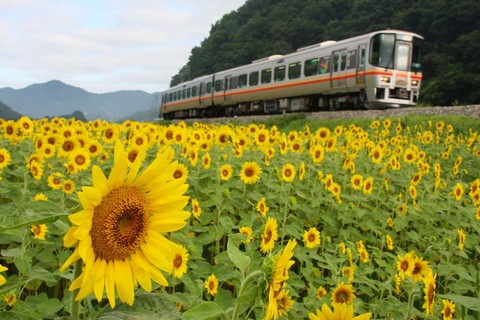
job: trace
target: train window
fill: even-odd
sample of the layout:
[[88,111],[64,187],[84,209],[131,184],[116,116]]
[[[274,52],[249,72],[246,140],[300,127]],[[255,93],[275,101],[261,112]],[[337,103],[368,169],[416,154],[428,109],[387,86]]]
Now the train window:
[[314,58],[314,59],[307,60],[305,61],[304,74],[306,76],[311,76],[316,75],[318,74],[319,60],[318,58]]
[[216,80],[215,83],[215,89],[213,89],[217,92],[222,91],[223,88],[222,87],[223,81],[221,80]]
[[412,60],[411,67],[411,71],[418,72],[422,71],[421,70],[421,49],[424,41],[418,38],[414,37],[413,40]]
[[363,67],[365,64],[365,47],[361,46],[359,50],[360,51],[359,56],[359,61],[358,63],[359,67]]
[[329,73],[330,69],[330,57],[328,56],[326,57],[324,57],[320,58],[320,62],[319,66],[320,66],[319,70],[321,74]]
[[187,98],[190,98],[191,96],[191,88],[187,88]]
[[341,61],[340,70],[342,71],[346,69],[347,52],[346,51],[342,51],[341,56]]
[[396,47],[395,58],[395,69],[397,69],[403,71],[407,71],[408,69],[408,63],[410,50],[410,46],[408,43],[398,42]]
[[198,88],[199,87],[195,86],[193,87],[192,88],[192,97],[196,97],[198,94]]
[[173,100],[176,101],[177,99],[177,92],[174,92],[173,96]]
[[168,98],[169,102],[172,101],[173,101],[173,93],[169,93],[169,100]]
[[261,82],[262,84],[266,83],[270,83],[272,78],[272,70],[270,67],[269,69],[265,69],[261,71]]
[[259,76],[259,72],[257,71],[253,72],[252,71],[249,75],[249,84],[250,86],[254,86],[258,85]]
[[211,93],[212,91],[212,82],[208,82],[206,85],[206,93]]
[[177,99],[180,100],[182,99],[181,94],[181,90],[180,90],[178,91],[177,92]]
[[283,81],[285,78],[285,65],[281,65],[283,66],[279,66],[275,67],[274,72],[274,80],[275,82],[279,81]]
[[185,99],[186,97],[186,89],[183,89],[182,92],[182,99]]
[[334,53],[333,58],[333,71],[335,72],[339,71],[339,53],[337,52],[338,53]]
[[288,72],[288,78],[291,79],[295,79],[300,77],[301,73],[301,62],[297,62],[289,65]]
[[238,88],[239,78],[238,76],[234,76],[236,77],[231,77],[229,81],[229,89],[234,89]]
[[369,59],[371,64],[377,66],[385,68],[393,68],[393,60],[395,36],[394,34],[377,34],[372,38],[371,43],[371,49]]
[[356,62],[357,50],[352,50],[348,52],[347,59],[347,69],[352,69],[356,67]]
[[245,87],[247,84],[247,74],[243,74],[238,77],[238,84],[240,88]]

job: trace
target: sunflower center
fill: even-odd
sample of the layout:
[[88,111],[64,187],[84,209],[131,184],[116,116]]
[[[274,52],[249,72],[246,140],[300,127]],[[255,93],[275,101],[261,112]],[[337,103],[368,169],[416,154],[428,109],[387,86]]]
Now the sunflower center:
[[250,168],[247,168],[245,171],[245,176],[248,177],[252,177],[254,174],[254,170]]
[[409,265],[408,261],[403,260],[400,265],[400,268],[404,271],[408,270],[409,266]]
[[173,264],[175,268],[179,268],[182,264],[182,256],[180,255],[176,255],[175,259],[173,260]]
[[340,303],[346,303],[348,298],[348,294],[347,293],[342,291],[343,292],[339,292],[337,296],[337,301]]
[[96,257],[109,261],[114,260],[122,260],[134,253],[143,240],[147,232],[147,224],[148,220],[146,199],[142,192],[135,186],[130,186],[124,185],[110,191],[103,199],[101,203],[95,207],[90,234],[92,239],[92,246]]
[[316,238],[315,234],[311,233],[309,233],[308,236],[308,242],[313,242],[317,239]]
[[182,177],[183,175],[181,170],[176,170],[173,175],[175,179],[178,179]]
[[62,145],[62,149],[67,152],[72,151],[74,149],[74,145],[71,141],[67,141]]

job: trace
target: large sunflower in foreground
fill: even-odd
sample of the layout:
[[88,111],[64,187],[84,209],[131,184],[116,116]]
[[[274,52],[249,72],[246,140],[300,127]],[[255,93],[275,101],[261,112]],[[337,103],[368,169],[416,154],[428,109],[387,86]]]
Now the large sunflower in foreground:
[[334,312],[329,308],[327,304],[324,303],[321,310],[319,309],[316,310],[316,314],[312,313],[308,314],[310,320],[369,320],[372,315],[370,312],[354,317],[354,309],[352,305],[348,305],[344,303],[332,306],[334,307]]
[[149,293],[152,289],[151,279],[163,286],[169,285],[161,271],[172,273],[178,245],[167,239],[162,233],[175,231],[183,227],[190,213],[183,210],[188,201],[188,197],[183,195],[188,187],[184,179],[174,179],[173,174],[177,167],[175,163],[170,163],[166,153],[158,155],[150,165],[140,172],[140,168],[144,157],[140,155],[131,165],[122,144],[117,141],[114,153],[114,165],[107,180],[100,167],[93,166],[92,173],[93,186],[83,187],[78,196],[84,209],[69,216],[69,220],[74,224],[64,237],[65,246],[71,246],[78,242],[75,250],[61,268],[61,272],[74,261],[82,258],[83,266],[82,273],[71,283],[70,290],[80,289],[75,300],[82,300],[93,292],[100,302],[105,291],[111,307],[115,306],[115,289],[121,301],[132,305],[134,301],[134,289],[137,283]]

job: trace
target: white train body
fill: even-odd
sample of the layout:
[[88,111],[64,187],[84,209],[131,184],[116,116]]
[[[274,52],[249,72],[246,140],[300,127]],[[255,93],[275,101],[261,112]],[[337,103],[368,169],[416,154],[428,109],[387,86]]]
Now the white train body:
[[161,109],[162,116],[167,119],[225,116],[287,112],[325,110],[334,110],[344,108],[389,108],[415,105],[419,95],[422,77],[420,60],[423,38],[415,33],[397,30],[383,30],[339,41],[327,41],[300,49],[293,53],[284,55],[276,55],[254,61],[250,64],[204,76],[177,85],[163,92]]

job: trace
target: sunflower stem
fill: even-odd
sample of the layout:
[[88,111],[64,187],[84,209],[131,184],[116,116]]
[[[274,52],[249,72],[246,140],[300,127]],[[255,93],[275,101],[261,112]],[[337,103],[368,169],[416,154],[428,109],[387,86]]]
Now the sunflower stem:
[[[261,275],[263,275],[263,271],[261,270],[256,270],[247,276],[243,281],[240,288],[237,298],[241,296],[247,287],[250,283]],[[232,320],[237,320],[240,304],[235,302],[235,306],[232,317]]]
[[[77,319],[79,316],[79,310],[80,302],[74,298],[77,296],[79,290],[78,288],[74,290],[72,298],[72,305],[71,312],[72,318]],[[81,260],[83,259],[79,259],[75,262],[74,267],[74,275],[73,279],[76,279],[81,273],[83,261]]]

